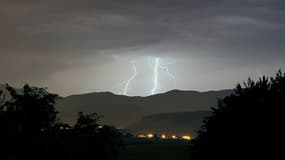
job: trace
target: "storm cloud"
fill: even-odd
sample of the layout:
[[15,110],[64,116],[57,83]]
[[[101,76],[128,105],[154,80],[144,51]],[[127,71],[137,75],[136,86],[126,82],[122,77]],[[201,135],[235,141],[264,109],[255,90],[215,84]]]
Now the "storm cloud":
[[[128,62],[132,60],[143,60],[147,57],[159,57],[174,60],[176,65],[171,65],[171,70],[178,79],[178,89],[196,89],[200,90],[213,89],[220,89],[229,87],[249,76],[258,76],[262,74],[271,74],[285,67],[285,56],[284,52],[285,46],[285,2],[281,0],[159,0],[46,0],[0,0],[0,83],[8,82],[18,86],[27,83],[48,86],[54,91],[64,95],[93,91],[102,91],[107,90],[119,93],[120,84],[117,89],[110,85],[128,78],[132,71]],[[150,88],[145,86],[134,91],[131,95],[147,95],[143,88]],[[144,70],[144,74],[151,76],[151,70]],[[137,83],[143,83],[144,79]]]

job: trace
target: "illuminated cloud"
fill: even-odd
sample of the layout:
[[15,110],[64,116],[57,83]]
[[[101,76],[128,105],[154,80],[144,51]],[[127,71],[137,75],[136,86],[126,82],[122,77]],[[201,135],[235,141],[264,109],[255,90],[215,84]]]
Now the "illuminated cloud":
[[[163,59],[173,59],[178,62],[169,69],[171,74],[175,75],[178,89],[193,89],[200,90],[229,88],[234,86],[236,82],[246,79],[250,76],[256,77],[262,74],[270,74],[284,67],[285,33],[285,2],[281,0],[216,0],[126,0],[122,1],[114,0],[32,0],[28,1],[16,0],[11,1],[5,0],[0,2],[0,70],[1,74],[0,83],[10,82],[14,85],[21,85],[25,83],[47,86],[53,91],[65,95],[96,91],[110,91],[121,94],[124,89],[124,85],[116,85],[126,81],[132,73],[132,68],[128,64],[131,59],[143,59],[141,64],[145,64],[146,57],[159,57]],[[129,91],[128,95],[149,95],[154,83],[151,79],[153,71],[153,66],[145,66],[136,79],[136,85],[131,87],[136,91]],[[114,57],[120,57],[120,62]]]

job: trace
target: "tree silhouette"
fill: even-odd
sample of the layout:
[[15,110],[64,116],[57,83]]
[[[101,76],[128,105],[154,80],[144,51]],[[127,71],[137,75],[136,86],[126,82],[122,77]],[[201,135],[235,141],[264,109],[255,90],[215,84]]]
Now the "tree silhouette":
[[11,99],[7,102],[5,104],[4,108],[6,116],[6,120],[10,127],[12,129],[16,132],[22,132],[37,133],[44,130],[53,125],[57,117],[57,112],[55,108],[55,104],[57,96],[56,94],[51,94],[47,92],[45,88],[41,88],[31,87],[29,85],[25,85],[22,90],[17,92],[13,87],[7,85],[7,89],[11,97]]
[[25,85],[22,89],[17,90],[7,84],[6,89],[9,94],[7,99],[1,90],[0,94],[0,159],[11,159],[15,160],[22,159],[40,159],[44,160],[57,159],[75,160],[80,159],[89,159],[93,157],[96,159],[101,158],[99,159],[113,160],[117,159],[121,144],[120,135],[114,127],[106,126],[102,126],[98,124],[99,119],[102,117],[95,113],[89,114],[80,113],[77,122],[74,127],[64,123],[60,123],[57,121],[57,112],[55,108],[55,104],[58,97],[57,95],[48,93],[45,88],[30,87],[29,85]]
[[193,141],[192,155],[194,160],[219,159],[241,159],[254,158],[252,159],[264,158],[266,155],[272,157],[276,155],[277,150],[274,149],[280,137],[279,132],[283,126],[285,91],[285,76],[280,70],[275,77],[270,78],[262,77],[256,82],[250,79],[245,83],[243,88],[239,83],[232,94],[219,101],[217,108],[212,108],[213,111],[211,116],[206,119],[197,136]]
[[74,127],[74,132],[77,137],[78,135],[78,140],[82,142],[78,145],[81,147],[76,149],[76,150],[80,155],[80,159],[85,158],[92,157],[94,154],[94,152],[98,152],[96,156],[100,157],[104,157],[104,159],[113,160],[117,159],[118,157],[121,144],[120,135],[117,129],[116,128],[104,125],[99,125],[98,123],[99,119],[103,117],[103,116],[96,114],[98,113],[86,114],[82,113],[84,112],[79,112],[77,122]]
[[5,99],[5,95],[4,95],[2,90],[0,90],[0,110],[1,112],[4,108]]
[[88,114],[84,114],[83,112],[79,112],[78,115],[77,123],[75,124],[74,129],[77,130],[82,133],[88,133],[93,134],[98,129],[99,125],[98,123],[99,119],[103,117],[104,116],[101,116],[96,113]]

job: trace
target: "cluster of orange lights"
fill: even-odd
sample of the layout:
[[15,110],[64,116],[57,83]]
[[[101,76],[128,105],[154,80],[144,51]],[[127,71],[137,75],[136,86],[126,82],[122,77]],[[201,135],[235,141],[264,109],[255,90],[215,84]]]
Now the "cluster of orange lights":
[[180,137],[175,135],[171,135],[169,136],[165,134],[159,135],[161,136],[157,136],[154,134],[150,133],[145,135],[140,134],[142,135],[137,135],[138,138],[144,138],[151,139],[155,138],[166,139],[170,139],[177,140],[175,139],[186,140],[190,140],[188,141],[192,140],[192,137],[189,135],[184,135]]
[[150,138],[154,138],[154,135],[153,134],[149,134],[148,133],[147,138],[152,139]]
[[188,140],[192,140],[192,137],[190,136],[182,136],[182,139]]

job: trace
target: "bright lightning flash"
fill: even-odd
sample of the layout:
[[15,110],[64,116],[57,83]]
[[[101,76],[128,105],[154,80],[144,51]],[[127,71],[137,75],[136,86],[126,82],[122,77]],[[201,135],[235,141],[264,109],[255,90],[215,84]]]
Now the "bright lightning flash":
[[155,59],[154,74],[154,87],[151,92],[151,95],[154,95],[156,92],[158,88],[158,71],[159,63],[160,59],[158,58]]
[[177,87],[177,82],[175,77],[169,70],[169,69],[168,65],[161,65],[160,62],[161,61],[160,58],[155,58],[154,73],[154,86],[151,92],[151,95],[153,95],[158,92],[157,91],[159,88],[159,79],[158,77],[159,73],[159,69],[165,70],[165,71],[167,74],[169,78],[173,83],[173,86],[175,90]]
[[130,83],[136,78],[137,74],[137,68],[134,61],[133,63],[132,61],[133,69],[134,72],[132,76],[129,80],[127,80],[124,90],[124,96],[125,94],[126,96],[129,89]]
[[[155,58],[154,71],[153,83],[153,87],[151,91],[151,95],[152,95],[156,94],[159,89],[160,85],[159,84],[159,74],[160,70],[164,70],[167,74],[170,80],[171,81],[173,82],[173,86],[176,90],[177,86],[177,82],[175,77],[170,71],[168,65],[169,64],[165,65],[159,64],[161,63],[161,59],[159,58]],[[125,95],[127,95],[130,87],[130,85],[135,78],[136,78],[137,74],[137,67],[134,61],[132,61],[133,69],[133,74],[126,82],[125,87],[123,93]]]
[[165,70],[168,75],[170,79],[173,83],[173,86],[175,90],[177,87],[177,81],[174,75],[169,71],[169,67],[167,66],[165,66],[159,65],[160,68],[164,70]]

